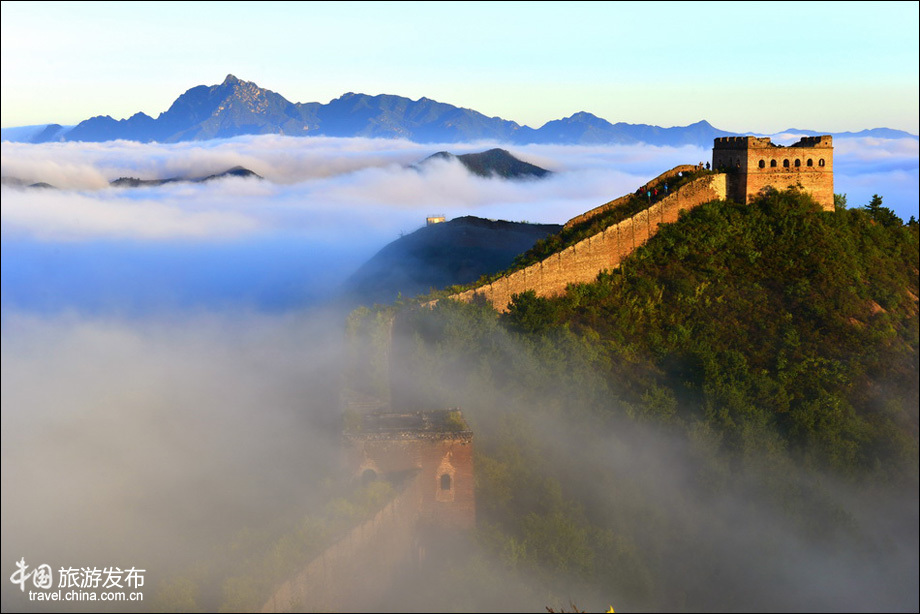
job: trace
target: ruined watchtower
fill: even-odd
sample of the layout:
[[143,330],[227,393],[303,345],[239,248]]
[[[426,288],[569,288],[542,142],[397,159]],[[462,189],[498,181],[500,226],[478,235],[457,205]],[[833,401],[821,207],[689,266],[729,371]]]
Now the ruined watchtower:
[[746,203],[767,186],[781,190],[793,186],[800,186],[806,191],[826,210],[834,210],[833,169],[833,150],[832,135],[802,138],[791,146],[781,146],[772,143],[770,137],[724,137],[715,139],[713,150],[713,168],[726,173],[728,178],[728,197],[740,203]]
[[363,480],[387,479],[414,490],[417,500],[419,521],[425,526],[452,529],[467,529],[475,526],[475,505],[473,475],[472,434],[459,409],[409,412],[372,412],[361,417],[361,423],[345,432],[347,462],[352,475]]

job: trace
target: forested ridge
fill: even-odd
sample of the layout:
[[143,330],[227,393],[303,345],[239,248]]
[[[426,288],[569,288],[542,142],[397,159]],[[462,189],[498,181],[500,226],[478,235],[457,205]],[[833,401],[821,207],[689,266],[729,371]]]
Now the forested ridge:
[[[910,608],[916,605],[918,444],[918,224],[902,222],[876,198],[866,207],[847,209],[841,196],[836,211],[824,212],[802,191],[766,193],[748,206],[718,201],[698,207],[664,229],[616,269],[553,299],[521,294],[501,316],[488,305],[441,301],[432,308],[399,307],[392,368],[394,407],[461,406],[476,434],[480,546],[500,563],[471,562],[467,574],[492,578],[495,600],[513,584],[493,578],[536,574],[540,597],[564,606],[575,592],[587,607],[603,607],[605,598],[633,609]],[[803,559],[811,560],[812,569],[791,573]],[[454,597],[473,606],[469,594]]]
[[[380,600],[380,611],[541,611],[550,608],[631,611],[916,611],[918,607],[918,317],[920,229],[914,219],[904,225],[877,197],[864,207],[822,211],[806,194],[792,190],[765,194],[748,206],[714,201],[684,213],[613,270],[552,299],[525,292],[501,315],[485,302],[464,303],[443,299],[433,305],[404,300],[390,306],[357,309],[349,315],[346,385],[365,396],[386,399],[399,411],[460,407],[474,434],[477,529],[430,553]],[[292,509],[262,529],[244,530],[190,570],[158,585],[152,604],[156,610],[250,610],[261,606],[274,589],[346,530],[372,516],[394,492],[386,483],[349,484],[333,469],[304,477],[301,487],[316,490],[316,509]]]

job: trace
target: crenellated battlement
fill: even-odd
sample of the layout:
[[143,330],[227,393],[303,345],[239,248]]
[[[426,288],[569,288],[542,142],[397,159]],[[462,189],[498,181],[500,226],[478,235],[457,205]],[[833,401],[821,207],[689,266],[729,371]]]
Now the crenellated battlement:
[[737,136],[723,137],[714,139],[714,149],[730,149],[734,150],[739,149],[759,148],[768,147],[778,147],[772,143],[770,137]]
[[801,147],[824,148],[833,148],[832,140],[832,136],[828,135],[823,135],[821,136],[809,136],[801,137],[799,141],[789,147]]

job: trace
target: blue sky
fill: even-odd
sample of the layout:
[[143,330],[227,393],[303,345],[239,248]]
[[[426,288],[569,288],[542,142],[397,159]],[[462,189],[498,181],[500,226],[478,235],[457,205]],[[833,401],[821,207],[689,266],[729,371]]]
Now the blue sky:
[[195,85],[220,83],[228,72],[278,92],[294,102],[327,101],[349,91],[431,98],[534,126],[584,110],[613,121],[680,126],[704,119],[725,130],[773,133],[793,127],[833,132],[885,126],[918,133],[920,74],[917,2],[761,3],[271,3],[78,3],[2,2],[2,122],[3,127],[53,122],[70,124],[100,113],[122,118],[141,110],[156,117],[182,92]]

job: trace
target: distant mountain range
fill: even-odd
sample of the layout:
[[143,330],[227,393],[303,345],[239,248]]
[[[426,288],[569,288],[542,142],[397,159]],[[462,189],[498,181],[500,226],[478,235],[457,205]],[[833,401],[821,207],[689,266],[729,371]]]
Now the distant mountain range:
[[[714,138],[739,134],[717,129],[704,120],[682,127],[663,127],[641,124],[613,123],[586,112],[579,112],[567,118],[551,121],[536,129],[496,117],[488,117],[476,111],[424,98],[415,101],[401,96],[348,93],[328,103],[292,103],[279,94],[229,75],[220,85],[194,87],[178,97],[168,110],[154,118],[139,112],[127,119],[116,120],[109,116],[96,116],[71,127],[54,124],[2,130],[2,140],[33,142],[66,141],[98,142],[119,139],[147,142],[176,142],[261,134],[279,134],[297,136],[315,136],[401,138],[424,143],[437,142],[450,143],[486,140],[516,144],[545,143],[570,144],[626,144],[643,143],[654,145],[711,147]],[[918,137],[903,131],[879,128],[855,133],[839,133],[834,136],[876,136],[882,138]],[[808,130],[788,130],[798,134],[824,134]]]

